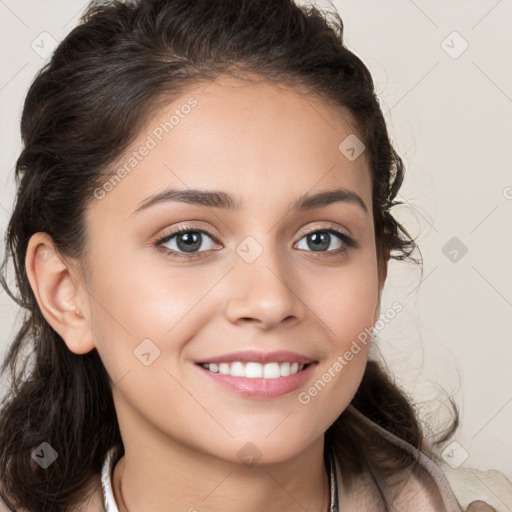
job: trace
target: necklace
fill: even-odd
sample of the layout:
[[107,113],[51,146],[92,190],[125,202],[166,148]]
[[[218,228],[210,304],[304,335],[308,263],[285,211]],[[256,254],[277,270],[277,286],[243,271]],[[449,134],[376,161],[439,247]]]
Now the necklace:
[[[113,495],[111,474],[112,476],[114,450],[110,450],[107,454],[103,465],[101,477],[102,487],[102,491],[104,506],[104,512],[119,512]],[[339,504],[336,465],[334,452],[329,449],[327,458],[328,462],[328,467],[330,490],[330,504],[328,512],[339,512]]]

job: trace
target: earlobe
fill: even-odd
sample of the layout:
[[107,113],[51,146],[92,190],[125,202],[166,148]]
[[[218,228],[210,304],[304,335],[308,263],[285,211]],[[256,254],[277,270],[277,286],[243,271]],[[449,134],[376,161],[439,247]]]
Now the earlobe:
[[56,249],[52,239],[47,233],[39,232],[33,235],[29,241],[25,261],[25,266],[28,279],[41,311],[46,320],[65,342],[69,350],[77,354],[84,354],[95,348],[94,338],[90,329],[87,305],[87,293],[84,287],[80,285],[71,265],[63,259]]

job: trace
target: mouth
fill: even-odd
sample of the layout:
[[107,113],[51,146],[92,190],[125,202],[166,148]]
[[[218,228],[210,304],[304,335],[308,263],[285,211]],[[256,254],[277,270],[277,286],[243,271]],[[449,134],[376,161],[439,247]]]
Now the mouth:
[[314,363],[299,364],[298,362],[271,362],[267,363],[232,361],[234,362],[208,363],[195,363],[211,372],[229,376],[253,379],[277,379],[283,377],[287,377],[302,372]]
[[301,364],[297,362],[275,362],[263,363],[234,361],[230,363],[196,363],[195,365],[203,376],[207,378],[209,382],[227,391],[248,399],[259,400],[268,400],[293,395],[304,385],[313,378],[317,361]]

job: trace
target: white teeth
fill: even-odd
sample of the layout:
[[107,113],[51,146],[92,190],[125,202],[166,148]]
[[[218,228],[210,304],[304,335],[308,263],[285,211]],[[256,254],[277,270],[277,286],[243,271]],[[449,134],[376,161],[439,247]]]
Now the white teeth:
[[224,374],[229,374],[230,372],[230,365],[227,363],[220,363],[219,366],[219,373]]
[[240,362],[235,362],[231,364],[230,372],[229,370],[230,375],[243,377],[245,376],[245,372],[244,365]]
[[243,363],[238,361],[231,363],[204,363],[202,366],[212,371],[237,377],[275,379],[275,378],[284,377],[297,373],[303,369],[305,365],[294,362],[292,363],[288,362],[280,363],[274,362],[263,364],[253,362]]
[[284,362],[286,363],[281,363],[280,368],[280,375],[283,377],[289,376],[290,374],[290,368],[291,364],[288,362]]
[[280,367],[279,363],[275,362],[276,363],[269,363],[264,365],[263,368],[263,377],[266,378],[278,378],[281,376],[280,373]]
[[[253,362],[248,362],[245,366],[245,376],[249,378],[262,378],[263,376],[263,367],[261,364]],[[236,365],[238,363],[234,363],[232,366]],[[232,371],[229,375],[233,375]]]

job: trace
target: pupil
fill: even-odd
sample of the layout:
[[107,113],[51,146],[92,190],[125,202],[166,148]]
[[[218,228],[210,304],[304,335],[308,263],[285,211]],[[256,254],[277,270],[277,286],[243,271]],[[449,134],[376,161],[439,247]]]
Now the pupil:
[[196,232],[190,232],[188,233],[184,233],[179,235],[177,240],[177,244],[180,249],[186,252],[192,252],[200,247],[200,243],[201,239],[200,234]]
[[310,248],[316,248],[327,249],[329,246],[330,237],[328,233],[324,232],[317,232],[319,233],[314,233],[310,236],[310,240],[312,240],[313,244],[313,246],[310,245]]

